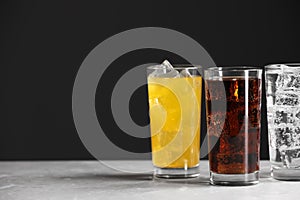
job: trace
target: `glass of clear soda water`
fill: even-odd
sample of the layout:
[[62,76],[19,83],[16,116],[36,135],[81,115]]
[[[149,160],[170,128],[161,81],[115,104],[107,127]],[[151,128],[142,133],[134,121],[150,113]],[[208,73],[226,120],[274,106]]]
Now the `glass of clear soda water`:
[[273,178],[281,180],[300,180],[300,63],[298,64],[276,64],[265,66],[265,80],[266,92],[267,106],[268,126],[269,148],[271,167],[271,173]]

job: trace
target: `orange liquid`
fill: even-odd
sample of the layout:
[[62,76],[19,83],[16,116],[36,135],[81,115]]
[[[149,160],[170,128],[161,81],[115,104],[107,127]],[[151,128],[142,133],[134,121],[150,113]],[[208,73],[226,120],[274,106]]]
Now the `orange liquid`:
[[200,125],[201,101],[202,79],[200,76],[195,77],[179,78],[148,78],[148,93],[149,97],[150,119],[152,150],[152,159],[155,166],[162,168],[188,168],[197,166],[199,162],[200,146]]

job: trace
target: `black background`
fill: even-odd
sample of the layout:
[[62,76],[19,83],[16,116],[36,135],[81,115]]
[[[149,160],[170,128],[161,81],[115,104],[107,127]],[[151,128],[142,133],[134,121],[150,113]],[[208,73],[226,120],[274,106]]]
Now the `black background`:
[[[261,66],[271,63],[299,62],[300,30],[299,7],[297,1],[281,1],[277,0],[259,1],[218,1],[214,0],[206,1],[135,1],[114,0],[106,1],[80,1],[28,0],[24,1],[2,0],[0,4],[0,86],[1,90],[0,107],[0,160],[29,159],[93,159],[85,149],[77,135],[72,116],[72,87],[77,72],[83,60],[92,49],[105,39],[124,30],[140,27],[151,26],[170,28],[188,35],[200,43],[209,53],[217,65],[248,65]],[[121,64],[130,67],[148,62],[160,62],[167,57],[173,62],[181,62],[180,58],[167,52],[148,50],[143,50],[121,57],[109,67],[113,69]],[[133,118],[139,125],[147,124],[145,88],[141,88],[135,94],[131,102],[130,111]],[[262,117],[262,131],[261,158],[268,159],[267,136],[265,113]],[[96,96],[97,104],[97,111],[101,111],[101,95],[99,89]],[[122,70],[110,70],[114,73],[121,73]],[[110,82],[106,80],[105,84],[109,86]]]

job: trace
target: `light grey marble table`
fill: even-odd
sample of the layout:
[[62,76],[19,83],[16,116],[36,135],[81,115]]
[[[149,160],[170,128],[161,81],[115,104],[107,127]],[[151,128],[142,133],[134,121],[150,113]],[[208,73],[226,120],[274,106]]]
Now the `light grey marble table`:
[[[28,200],[36,199],[40,200],[47,199],[81,199],[85,200],[90,199],[101,199],[105,200],[114,199],[128,199],[133,200],[152,199],[150,200],[159,199],[163,200],[170,199],[183,199],[187,200],[194,199],[200,200],[213,199],[240,199],[263,199],[267,200],[272,199],[299,199],[300,195],[300,182],[278,181],[271,178],[269,172],[269,163],[266,161],[261,162],[261,176],[259,185],[238,187],[211,186],[208,182],[208,161],[200,161],[201,171],[201,177],[193,179],[176,181],[169,181],[153,180],[151,172],[146,172],[138,174],[128,173],[114,170],[96,161],[44,161],[42,162],[0,162],[0,199],[7,200],[13,199]],[[151,162],[147,161],[114,161],[106,163],[107,164],[130,170],[137,168],[149,169]]]

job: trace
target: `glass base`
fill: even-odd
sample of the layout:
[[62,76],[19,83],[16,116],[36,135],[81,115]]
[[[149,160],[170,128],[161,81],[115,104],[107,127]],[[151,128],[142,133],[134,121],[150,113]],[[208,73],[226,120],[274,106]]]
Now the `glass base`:
[[234,186],[240,186],[253,185],[258,183],[259,181],[259,173],[257,170],[256,172],[247,174],[219,174],[212,172],[210,172],[210,184],[215,185]]
[[197,167],[189,168],[164,168],[154,167],[154,177],[158,178],[173,179],[191,178],[197,177],[201,174],[200,173],[198,165]]
[[300,168],[298,169],[289,168],[285,168],[271,167],[271,175],[274,179],[281,180],[287,180],[296,181],[300,181]]

